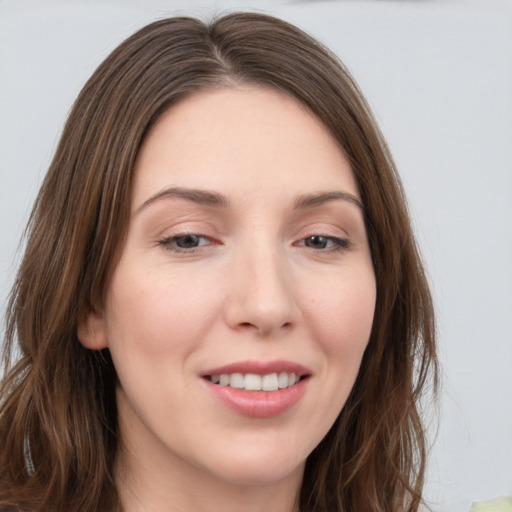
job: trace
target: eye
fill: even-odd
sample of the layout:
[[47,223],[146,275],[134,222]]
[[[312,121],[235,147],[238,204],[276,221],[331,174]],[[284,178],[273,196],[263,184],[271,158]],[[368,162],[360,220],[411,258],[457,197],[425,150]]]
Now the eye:
[[207,236],[195,234],[184,234],[170,237],[158,242],[168,250],[172,250],[176,252],[193,252],[193,250],[210,243],[210,239]]
[[317,250],[341,250],[346,249],[350,246],[350,242],[346,239],[343,239],[338,237],[319,235],[312,235],[307,237],[300,241],[298,245],[303,245],[306,247]]

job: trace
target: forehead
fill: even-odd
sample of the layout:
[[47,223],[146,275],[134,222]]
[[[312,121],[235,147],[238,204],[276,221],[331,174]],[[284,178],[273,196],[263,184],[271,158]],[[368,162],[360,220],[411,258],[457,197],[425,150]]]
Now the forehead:
[[243,194],[258,188],[269,194],[288,191],[300,193],[326,189],[339,188],[358,196],[357,186],[351,167],[339,146],[322,123],[301,104],[283,93],[269,88],[243,86],[196,93],[175,105],[165,112],[151,129],[140,150],[135,167],[134,205],[139,204],[162,188],[172,186],[220,190],[228,195]]

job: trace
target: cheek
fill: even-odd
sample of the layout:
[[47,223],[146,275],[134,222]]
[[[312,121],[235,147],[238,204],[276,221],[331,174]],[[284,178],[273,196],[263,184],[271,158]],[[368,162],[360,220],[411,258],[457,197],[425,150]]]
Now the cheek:
[[361,275],[359,279],[355,276],[336,286],[331,286],[323,289],[321,294],[311,298],[311,305],[310,309],[311,323],[316,332],[316,338],[322,345],[325,352],[332,356],[348,356],[361,357],[368,342],[371,331],[374,315],[376,295],[375,281],[373,277],[373,272]]
[[126,272],[120,267],[112,282],[107,303],[108,329],[109,345],[123,346],[123,357],[133,354],[156,358],[168,353],[178,356],[192,350],[202,337],[216,315],[220,298],[216,296],[216,287],[202,285],[188,276],[182,276],[178,273],[166,280],[165,274],[146,272]]
[[336,283],[336,285],[326,285],[314,295],[310,293],[308,311],[308,321],[319,357],[318,380],[315,384],[320,388],[315,396],[315,414],[311,416],[310,422],[311,432],[320,433],[320,437],[311,436],[317,443],[327,433],[345,405],[358,375],[362,358],[368,343],[373,322],[376,294],[376,289],[373,271],[358,273],[354,271],[349,278],[326,281],[326,283]]

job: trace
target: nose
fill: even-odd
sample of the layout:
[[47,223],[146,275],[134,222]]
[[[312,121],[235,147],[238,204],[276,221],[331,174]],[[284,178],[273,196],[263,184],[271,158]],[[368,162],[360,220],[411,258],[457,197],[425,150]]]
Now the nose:
[[285,255],[281,255],[270,247],[258,246],[239,254],[230,269],[230,283],[225,312],[226,321],[230,328],[237,330],[252,331],[262,337],[281,334],[292,329],[298,320],[299,310],[294,294],[293,285]]

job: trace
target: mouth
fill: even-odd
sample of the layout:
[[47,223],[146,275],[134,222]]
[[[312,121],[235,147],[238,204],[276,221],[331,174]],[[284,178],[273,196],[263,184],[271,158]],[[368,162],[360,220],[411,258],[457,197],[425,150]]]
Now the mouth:
[[249,391],[266,391],[271,392],[286,389],[309,377],[309,375],[298,375],[293,372],[277,372],[260,375],[255,373],[225,373],[205,375],[204,378],[215,385],[229,387]]
[[270,418],[279,416],[290,410],[294,409],[300,402],[305,393],[312,374],[311,370],[299,364],[289,361],[277,360],[264,362],[260,361],[249,361],[237,362],[203,372],[200,376],[206,385],[206,389],[222,404],[236,414],[253,418]]

